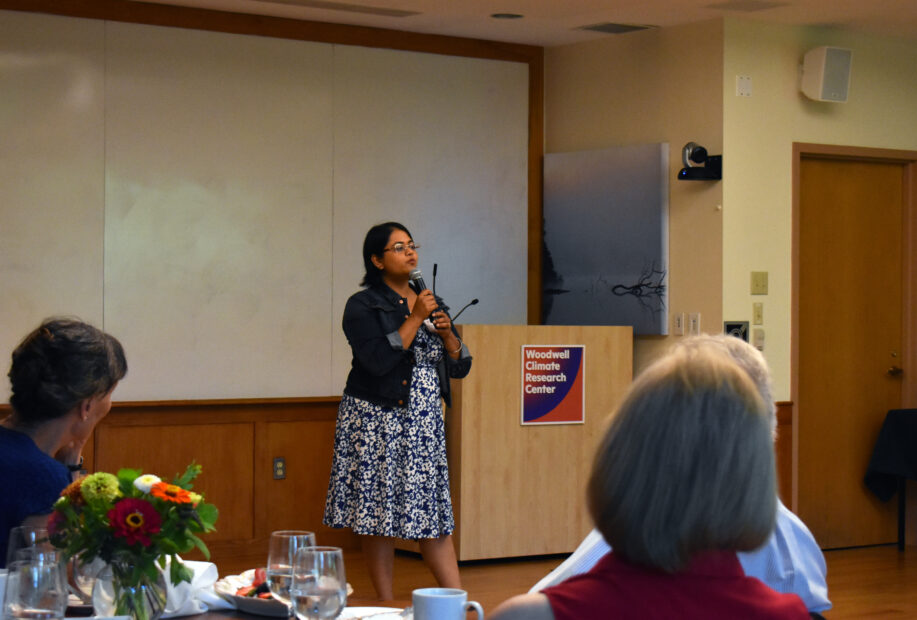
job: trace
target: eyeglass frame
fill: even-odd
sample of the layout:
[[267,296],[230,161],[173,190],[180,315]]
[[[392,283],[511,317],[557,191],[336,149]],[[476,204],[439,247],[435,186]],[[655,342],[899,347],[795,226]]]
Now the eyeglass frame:
[[397,254],[401,254],[409,249],[415,253],[419,250],[421,246],[412,241],[406,244],[401,242],[395,243],[391,248],[387,248],[383,249],[383,253],[386,252],[391,251]]

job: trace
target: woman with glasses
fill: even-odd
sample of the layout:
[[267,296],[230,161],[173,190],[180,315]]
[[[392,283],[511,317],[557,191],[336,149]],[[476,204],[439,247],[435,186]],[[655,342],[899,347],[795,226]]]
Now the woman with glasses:
[[396,222],[387,222],[370,228],[363,243],[364,289],[351,296],[344,309],[343,328],[354,356],[337,417],[334,454],[323,523],[332,527],[348,527],[360,536],[370,576],[380,600],[392,599],[394,545],[396,538],[418,541],[424,559],[441,587],[461,587],[451,534],[454,526],[450,494],[441,399],[451,406],[449,379],[466,377],[471,367],[471,355],[459,338],[441,300],[428,290],[415,292],[410,285],[410,273],[417,268],[418,247],[407,228]]

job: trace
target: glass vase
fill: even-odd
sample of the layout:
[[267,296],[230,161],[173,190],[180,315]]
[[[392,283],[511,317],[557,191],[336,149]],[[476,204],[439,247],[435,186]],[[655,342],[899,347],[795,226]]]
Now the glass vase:
[[165,609],[167,600],[167,587],[163,573],[157,569],[155,580],[130,562],[114,561],[101,570],[93,587],[92,598],[94,610],[97,616],[129,616],[134,620],[159,620]]

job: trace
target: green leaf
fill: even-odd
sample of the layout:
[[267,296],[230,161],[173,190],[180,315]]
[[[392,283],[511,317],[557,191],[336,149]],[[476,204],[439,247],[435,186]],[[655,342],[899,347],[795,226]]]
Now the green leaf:
[[133,496],[136,489],[133,485],[134,480],[142,474],[142,470],[127,468],[123,468],[118,471],[117,476],[120,489],[123,495],[128,497]]
[[194,535],[189,533],[189,537],[193,540],[194,544],[204,555],[206,559],[210,560],[210,554],[209,550],[204,542],[198,537]]
[[170,580],[173,585],[177,585],[182,582],[191,582],[193,578],[193,573],[176,555],[171,555],[170,570]]
[[215,531],[214,525],[219,515],[218,509],[212,504],[201,502],[196,509],[197,516],[198,516],[205,532],[210,532]]
[[202,466],[193,461],[189,465],[184,473],[173,481],[174,484],[184,489],[189,490],[192,488],[191,482],[202,472]]

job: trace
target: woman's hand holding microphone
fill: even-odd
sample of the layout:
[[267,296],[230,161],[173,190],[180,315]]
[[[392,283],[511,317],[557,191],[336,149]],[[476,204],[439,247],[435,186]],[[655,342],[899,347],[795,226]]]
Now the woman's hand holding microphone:
[[411,317],[420,323],[429,318],[434,330],[441,338],[448,354],[456,360],[461,351],[461,343],[452,331],[452,321],[445,311],[436,309],[440,306],[430,289],[424,289],[418,294],[411,313]]

